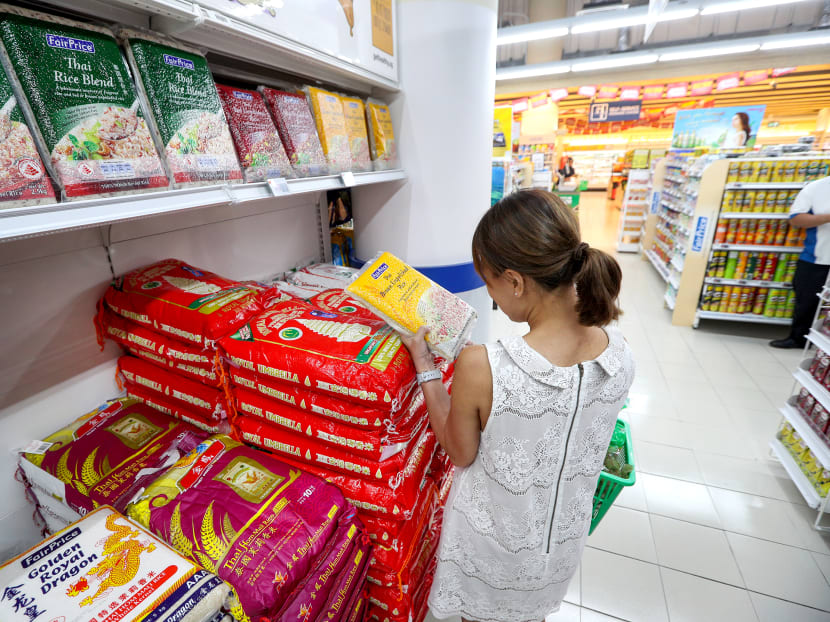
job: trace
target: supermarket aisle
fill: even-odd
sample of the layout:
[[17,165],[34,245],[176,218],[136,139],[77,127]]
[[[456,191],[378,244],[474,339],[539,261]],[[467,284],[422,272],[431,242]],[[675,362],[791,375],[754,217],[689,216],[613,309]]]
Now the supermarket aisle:
[[[624,416],[631,422],[638,484],[623,492],[590,539],[581,565],[559,614],[548,617],[548,622],[597,622],[601,620],[743,622],[817,622],[830,620],[830,537],[822,537],[810,527],[816,514],[808,508],[782,468],[768,457],[767,443],[781,421],[776,409],[792,391],[791,373],[801,352],[771,350],[765,343],[777,330],[729,326],[705,323],[697,330],[671,326],[669,313],[660,305],[663,284],[649,264],[635,255],[619,255],[624,274],[621,325],[635,353],[638,371]],[[604,200],[584,194],[580,208],[584,237],[593,245],[610,249],[615,239],[616,213],[604,213]],[[522,330],[503,321],[494,323],[494,331]]]

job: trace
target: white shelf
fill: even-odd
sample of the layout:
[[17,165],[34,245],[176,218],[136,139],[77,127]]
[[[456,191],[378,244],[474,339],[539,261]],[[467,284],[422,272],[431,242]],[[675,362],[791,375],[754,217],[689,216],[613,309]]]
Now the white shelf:
[[767,324],[786,325],[791,324],[791,318],[775,318],[752,314],[743,314],[708,311],[698,311],[697,316],[700,319],[711,319],[742,322]]
[[617,244],[617,252],[638,252],[640,248],[640,243],[623,243],[621,242]]
[[726,285],[737,285],[751,287],[765,287],[781,289],[792,289],[792,283],[788,282],[776,282],[757,280],[729,279],[714,277],[707,277],[703,279],[705,284]]
[[[63,231],[87,228],[149,217],[162,214],[214,206],[229,206],[239,203],[276,197],[266,182],[247,184],[227,184],[79,201],[59,203],[45,206],[29,207],[0,210],[0,241],[32,237]],[[354,182],[347,186],[341,175],[286,180],[288,191],[280,196],[289,196],[407,179],[403,170],[390,170],[353,174]]]
[[822,499],[811,483],[784,446],[777,438],[770,441],[769,446],[781,463],[809,506],[813,509],[817,509],[821,503]]
[[721,212],[718,218],[727,219],[780,219],[784,220],[790,217],[789,213],[769,213],[747,212]]
[[646,256],[664,281],[668,282],[669,276],[668,270],[662,262],[660,258],[650,250],[645,251]]
[[807,420],[802,413],[797,410],[796,406],[790,403],[787,403],[779,409],[784,418],[791,423],[802,439],[819,461],[825,469],[830,468],[830,448],[826,442],[819,436],[819,434]]
[[670,296],[668,292],[665,293],[664,300],[666,305],[669,309],[673,311],[675,307],[676,299],[671,296]]
[[810,182],[756,182],[752,183],[734,182],[728,182],[725,187],[726,190],[736,190],[740,189],[747,190],[784,189],[800,189]]
[[830,353],[830,337],[825,335],[820,331],[812,328],[806,337],[810,341],[818,348],[826,353]]
[[680,262],[677,255],[675,255],[672,259],[670,263],[670,264],[673,268],[679,272],[682,272],[684,267],[685,261]]
[[718,244],[714,244],[712,249],[719,250],[750,251],[769,252],[795,253],[799,253],[804,250],[803,246],[792,247],[765,245],[759,245],[733,244],[722,243]]
[[675,275],[670,275],[670,276],[667,282],[676,290],[678,290],[680,285],[679,278]]

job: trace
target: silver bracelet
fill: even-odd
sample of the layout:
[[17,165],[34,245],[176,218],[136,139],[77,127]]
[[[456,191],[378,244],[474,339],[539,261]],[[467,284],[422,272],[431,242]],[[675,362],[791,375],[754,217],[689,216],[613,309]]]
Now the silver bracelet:
[[434,380],[441,379],[442,375],[440,371],[436,369],[432,369],[427,371],[416,374],[417,382],[420,384]]

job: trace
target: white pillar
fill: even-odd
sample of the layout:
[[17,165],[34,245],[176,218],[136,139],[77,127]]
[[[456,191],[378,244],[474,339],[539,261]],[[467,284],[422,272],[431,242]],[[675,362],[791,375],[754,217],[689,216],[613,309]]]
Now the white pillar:
[[408,176],[407,182],[355,189],[353,198],[356,228],[356,254],[364,261],[380,250],[388,250],[419,269],[424,268],[429,276],[474,305],[481,316],[474,337],[477,342],[487,338],[490,300],[480,282],[471,277],[471,236],[482,214],[489,208],[494,90],[497,0],[397,0],[398,48],[401,91],[390,103],[402,165]]

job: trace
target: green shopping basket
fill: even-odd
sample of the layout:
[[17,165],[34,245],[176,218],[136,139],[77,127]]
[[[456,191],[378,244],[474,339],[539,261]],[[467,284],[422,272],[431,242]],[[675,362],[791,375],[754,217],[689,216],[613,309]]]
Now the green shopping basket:
[[[635,473],[633,469],[627,478],[621,478],[605,471],[601,472],[597,488],[594,496],[592,517],[589,534],[593,532],[624,487],[630,486],[635,483]],[[626,462],[634,468],[634,458],[629,425],[619,418],[616,423],[615,431],[622,429],[625,435],[625,446]]]

